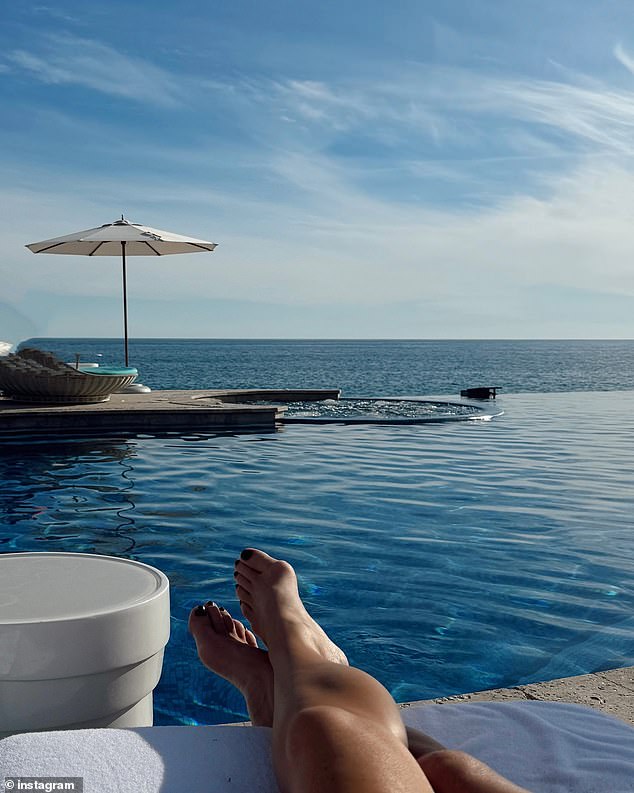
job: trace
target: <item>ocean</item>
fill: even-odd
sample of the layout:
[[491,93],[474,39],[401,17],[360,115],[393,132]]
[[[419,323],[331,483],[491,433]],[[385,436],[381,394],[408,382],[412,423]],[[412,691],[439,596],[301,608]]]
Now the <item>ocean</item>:
[[[498,386],[503,393],[549,392],[634,389],[634,340],[342,340],[148,339],[132,339],[130,343],[130,364],[139,369],[139,380],[153,389],[278,388],[339,387],[344,396],[366,396],[458,394],[462,388],[481,385]],[[85,339],[35,338],[22,343],[48,350],[71,362],[78,353],[84,362],[100,362],[104,365],[123,365],[123,342],[119,339]]]

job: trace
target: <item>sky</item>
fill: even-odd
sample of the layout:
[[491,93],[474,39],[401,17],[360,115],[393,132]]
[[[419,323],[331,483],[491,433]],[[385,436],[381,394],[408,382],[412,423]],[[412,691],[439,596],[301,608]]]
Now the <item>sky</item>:
[[116,337],[122,334],[121,266],[117,258],[33,255],[25,244],[112,222],[123,214],[128,220],[218,243],[215,252],[128,260],[130,337],[214,338],[634,338],[634,7],[629,0],[480,0],[474,1],[284,0],[132,0],[3,3],[0,12],[0,339],[16,342],[32,336]]

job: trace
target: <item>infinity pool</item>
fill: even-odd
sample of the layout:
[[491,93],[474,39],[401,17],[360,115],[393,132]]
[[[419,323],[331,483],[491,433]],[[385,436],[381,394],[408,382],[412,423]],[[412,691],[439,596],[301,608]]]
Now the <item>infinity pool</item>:
[[302,592],[310,610],[355,663],[379,678],[401,702],[634,664],[634,486],[634,392],[585,393],[510,395],[496,401],[506,414],[487,422],[386,426],[292,425],[270,434],[114,437],[3,442],[0,460],[0,550],[60,550],[122,555],[158,566],[169,576],[172,587],[172,634],[155,700],[157,724],[215,723],[246,718],[241,697],[199,665],[185,624],[190,607],[211,597],[239,616],[233,592],[232,562],[242,546],[257,545],[297,566]]

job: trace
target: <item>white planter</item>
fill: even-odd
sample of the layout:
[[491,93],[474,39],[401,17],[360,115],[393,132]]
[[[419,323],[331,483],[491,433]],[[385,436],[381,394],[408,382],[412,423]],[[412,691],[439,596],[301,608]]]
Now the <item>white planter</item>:
[[152,694],[161,674],[163,651],[169,637],[169,581],[161,571],[144,564],[114,557],[85,554],[45,553],[0,554],[0,736],[17,732],[86,727],[136,727],[152,725]]

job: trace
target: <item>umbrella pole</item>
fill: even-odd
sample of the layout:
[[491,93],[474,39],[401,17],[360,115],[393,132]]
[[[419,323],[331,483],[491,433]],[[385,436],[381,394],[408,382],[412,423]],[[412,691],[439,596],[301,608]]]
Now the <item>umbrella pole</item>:
[[127,368],[129,364],[128,347],[128,327],[127,304],[127,289],[126,266],[126,253],[125,249],[126,241],[121,241],[122,253],[122,261],[123,283],[123,296],[124,318],[124,338],[125,360],[125,365]]

